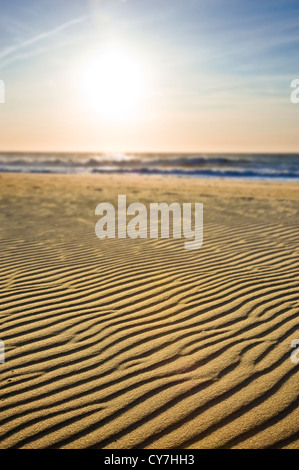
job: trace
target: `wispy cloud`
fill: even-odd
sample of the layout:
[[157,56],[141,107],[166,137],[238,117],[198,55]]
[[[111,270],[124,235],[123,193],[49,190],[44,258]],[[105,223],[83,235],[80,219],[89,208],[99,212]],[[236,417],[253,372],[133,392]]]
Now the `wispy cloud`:
[[[0,52],[0,65],[2,66],[6,65],[12,61],[15,61],[13,57],[17,52],[16,61],[18,56],[24,58],[24,54],[20,55],[18,53],[22,50],[26,48],[36,44],[43,40],[54,36],[60,32],[74,25],[81,23],[86,20],[89,16],[81,16],[83,17],[76,18],[62,24],[55,28],[36,35],[33,37],[17,44],[9,47]],[[29,56],[33,53],[31,51],[27,53]]]

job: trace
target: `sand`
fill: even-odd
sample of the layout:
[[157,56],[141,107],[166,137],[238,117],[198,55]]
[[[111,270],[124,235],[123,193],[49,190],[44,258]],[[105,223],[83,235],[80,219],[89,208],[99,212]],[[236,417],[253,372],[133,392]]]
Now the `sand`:
[[[158,449],[227,448],[299,448],[298,365],[291,362],[291,341],[298,338],[299,280],[299,184],[240,182],[194,179],[130,176],[35,175],[1,174],[0,178],[1,192],[0,226],[1,230],[1,338],[6,344],[6,363],[0,365],[1,378],[0,409],[0,448],[154,448]],[[99,240],[93,231],[98,218],[94,213],[96,205],[105,201],[116,203],[118,194],[126,194],[129,202],[204,202],[204,244],[198,251],[183,249],[184,239],[145,239]]]

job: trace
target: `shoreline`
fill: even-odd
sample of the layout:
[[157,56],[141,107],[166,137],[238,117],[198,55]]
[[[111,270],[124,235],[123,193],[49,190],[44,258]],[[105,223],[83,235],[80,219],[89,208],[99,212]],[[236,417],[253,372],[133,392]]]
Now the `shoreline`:
[[129,176],[156,178],[155,177],[184,179],[199,180],[203,180],[239,182],[265,183],[269,183],[273,184],[277,183],[290,184],[298,184],[299,178],[283,178],[279,177],[275,178],[265,177],[247,177],[229,176],[199,175],[167,173],[134,172],[134,171],[104,172],[62,172],[40,171],[27,172],[25,171],[4,171],[0,169],[0,175],[8,174],[9,175],[34,175],[73,176],[99,176],[109,178],[110,176],[131,177]]

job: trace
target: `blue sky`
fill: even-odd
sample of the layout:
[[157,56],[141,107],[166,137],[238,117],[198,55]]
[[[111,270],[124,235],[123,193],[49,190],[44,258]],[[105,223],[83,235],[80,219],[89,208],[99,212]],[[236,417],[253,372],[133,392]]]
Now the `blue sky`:
[[[4,80],[6,88],[6,103],[0,107],[0,143],[2,150],[38,150],[209,151],[299,151],[298,122],[299,106],[290,104],[290,82],[299,76],[299,2],[292,0],[237,0],[63,0],[31,0],[0,1],[0,79]],[[138,118],[133,122],[112,123],[94,115],[87,109],[76,85],[77,77],[91,59],[111,43],[115,45],[145,65],[147,85],[147,102]]]

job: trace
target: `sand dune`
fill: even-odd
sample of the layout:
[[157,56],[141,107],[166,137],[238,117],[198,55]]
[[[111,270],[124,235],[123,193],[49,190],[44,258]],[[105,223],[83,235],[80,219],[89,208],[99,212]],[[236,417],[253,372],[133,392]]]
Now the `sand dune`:
[[[298,365],[291,363],[291,340],[299,338],[298,316],[299,310],[299,188],[297,184],[258,183],[129,176],[94,176],[14,175],[1,175],[1,271],[0,275],[1,327],[0,337],[6,344],[6,363],[1,365],[0,448],[299,448]],[[204,202],[204,244],[200,250],[184,250],[184,239],[98,240],[94,234],[96,205],[102,201],[116,202],[118,194],[127,194],[128,202]]]

